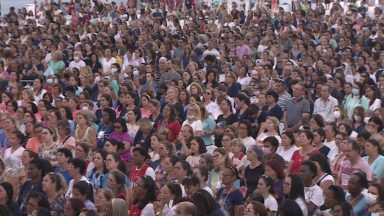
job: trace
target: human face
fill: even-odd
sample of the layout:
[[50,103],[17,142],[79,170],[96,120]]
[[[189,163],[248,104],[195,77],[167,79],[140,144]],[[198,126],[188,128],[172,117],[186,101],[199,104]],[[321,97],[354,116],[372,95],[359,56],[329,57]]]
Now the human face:
[[248,137],[248,130],[247,125],[246,125],[242,123],[240,123],[238,127],[239,131],[238,129],[239,134],[239,138],[243,138],[241,139]]
[[43,191],[47,193],[48,192],[53,191],[51,190],[55,190],[55,186],[54,181],[53,183],[50,177],[50,175],[53,175],[53,173],[50,173],[46,175],[43,179],[42,183],[42,187]]
[[169,157],[167,157],[162,164],[162,165],[164,169],[167,173],[171,172],[174,168],[174,166],[171,161]]
[[250,202],[246,207],[244,211],[244,215],[247,216],[255,216],[256,214],[254,210],[253,206]]
[[170,203],[168,202],[172,199],[172,195],[171,192],[167,186],[166,185],[162,187],[159,195],[159,200],[163,203]]
[[373,145],[373,144],[367,141],[368,142],[365,142],[364,150],[366,154],[367,153],[369,155],[371,155],[376,153],[378,152],[377,148],[379,147]]
[[184,178],[187,174],[182,165],[180,162],[177,162],[174,167],[174,170],[177,176],[180,177]]
[[225,156],[221,154],[218,152],[214,152],[213,154],[213,158],[214,166],[217,167],[221,167],[219,166],[223,164],[224,162],[225,164]]
[[[309,167],[306,165],[301,165],[299,171],[299,175],[303,182],[305,184],[309,182],[312,182],[314,175],[311,171]],[[305,186],[307,186],[306,184]]]
[[85,125],[87,121],[86,120],[84,116],[82,115],[78,115],[77,114],[76,119],[77,124],[81,125]]
[[298,137],[299,144],[302,146],[308,145],[310,141],[305,134],[306,133],[300,133]]
[[100,191],[96,194],[95,199],[95,205],[98,207],[104,207],[109,205],[109,203],[105,196],[103,191]]
[[139,152],[135,151],[132,153],[133,164],[134,163],[136,165],[142,164],[143,163],[145,159],[144,156],[142,156]]
[[3,186],[0,186],[0,200],[6,200],[10,199],[7,197],[7,193],[5,189],[4,190]]
[[95,152],[92,159],[95,167],[98,168],[102,167],[104,166],[104,162],[105,162],[101,154],[97,152]]
[[228,104],[226,100],[223,100],[220,104],[220,110],[224,113],[228,111],[229,109],[229,108]]
[[41,170],[38,169],[35,164],[29,164],[27,170],[27,174],[28,178],[33,179],[37,178],[41,176]]
[[235,175],[233,171],[229,168],[225,168],[222,172],[222,182],[224,185],[227,184],[233,183],[235,180]]
[[165,117],[169,117],[171,113],[171,110],[169,106],[164,106],[163,111],[163,116]]
[[108,188],[112,189],[113,190],[117,188],[118,187],[115,177],[112,175],[110,175],[108,181]]
[[164,157],[168,155],[169,153],[168,149],[167,148],[164,144],[160,143],[159,148],[159,155],[160,157]]
[[152,136],[151,139],[151,149],[157,152],[159,145],[159,141],[157,137],[158,136]]
[[337,203],[337,201],[335,195],[333,191],[329,189],[328,188],[325,192],[324,203],[325,206],[330,208],[334,207]]
[[199,153],[199,145],[197,141],[196,140],[192,140],[191,143],[191,150],[194,155],[198,155]]
[[230,150],[231,142],[231,138],[229,136],[225,135],[224,135],[222,139],[222,143],[223,147],[227,150]]
[[44,128],[41,133],[42,137],[42,141],[46,143],[53,142],[53,135],[48,129]]
[[258,192],[261,194],[265,194],[268,193],[269,188],[268,187],[264,179],[260,178],[258,181],[258,182],[256,190]]
[[358,176],[352,174],[352,175],[349,180],[348,182],[347,189],[348,187],[348,192],[352,195],[357,195],[362,192],[362,187],[359,181],[360,181]]
[[107,155],[106,162],[106,168],[110,171],[117,169],[118,165],[118,162],[114,159],[112,155],[108,154],[110,155]]
[[27,211],[28,215],[32,214],[32,212],[36,210],[39,206],[38,199],[36,198],[30,198],[27,202]]
[[265,175],[270,177],[274,180],[278,179],[277,178],[277,174],[270,166],[266,165],[265,168]]
[[111,143],[108,141],[107,141],[104,146],[104,151],[106,151],[108,153],[112,153],[117,152],[117,145],[112,145],[112,143]]
[[291,191],[292,179],[289,177],[285,177],[284,182],[284,186],[283,190],[285,195],[289,195]]
[[30,156],[28,151],[24,151],[22,155],[21,160],[22,165],[26,167],[27,163],[28,165],[31,160],[32,162],[32,158]]
[[75,214],[70,202],[67,202],[65,206],[64,216],[75,216]]

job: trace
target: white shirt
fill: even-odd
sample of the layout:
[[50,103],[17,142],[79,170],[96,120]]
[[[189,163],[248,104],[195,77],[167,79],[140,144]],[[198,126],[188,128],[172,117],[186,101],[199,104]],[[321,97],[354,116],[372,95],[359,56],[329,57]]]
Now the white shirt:
[[194,133],[196,133],[198,131],[203,131],[202,124],[201,120],[195,120],[191,123],[187,120],[185,120],[182,125],[182,126],[186,125],[190,125],[192,128]]
[[247,150],[248,150],[250,146],[255,145],[256,145],[256,141],[253,137],[249,136],[247,137],[242,139],[243,142],[246,149]]
[[155,216],[155,213],[154,208],[152,203],[148,203],[141,211],[141,212],[140,216]]
[[325,141],[324,144],[326,146],[330,148],[330,152],[328,154],[328,156],[327,156],[331,164],[332,164],[338,155],[339,154],[338,147],[336,145],[334,140],[333,140],[329,142]]
[[102,64],[103,74],[109,73],[111,70],[112,64],[115,63],[116,63],[116,59],[113,57],[111,58],[109,59],[111,60],[106,60],[108,59],[104,58],[101,63]]
[[145,176],[150,176],[154,181],[155,179],[155,172],[152,167],[149,167],[146,169]]
[[237,84],[238,82],[241,86],[243,90],[246,89],[246,88],[249,84],[251,81],[251,77],[247,77],[247,76],[243,78],[238,77],[240,78],[237,79]]
[[69,67],[69,68],[73,69],[71,68],[76,68],[80,70],[81,67],[85,67],[86,65],[84,61],[83,60],[79,60],[79,62],[77,62],[74,60],[70,62]]
[[322,206],[324,204],[324,200],[323,191],[318,185],[314,184],[314,185],[310,187],[306,187],[304,188],[305,194],[305,199],[307,203],[311,202],[318,207]]
[[192,168],[198,167],[200,162],[199,163],[200,159],[200,156],[195,156],[191,155],[187,157],[186,160],[190,165]]
[[322,98],[318,98],[315,102],[314,105],[314,109],[313,114],[319,114],[324,118],[325,122],[333,122],[335,119],[333,115],[333,113],[334,107],[338,105],[338,100],[330,95],[329,95],[328,99],[325,102]]
[[268,211],[275,212],[277,212],[278,208],[278,205],[276,199],[271,195],[269,195],[266,199],[265,197],[264,204]]
[[292,161],[291,160],[293,153],[299,149],[297,146],[293,145],[292,146],[292,147],[287,150],[286,149],[285,151],[283,146],[279,146],[277,149],[276,153],[281,156],[284,160],[286,162]]
[[381,100],[377,98],[376,98],[373,103],[373,104],[369,106],[369,110],[371,111],[375,111],[377,109],[381,107]]
[[18,168],[22,167],[21,160],[22,155],[25,149],[21,146],[18,149],[13,152],[11,151],[11,147],[5,150],[4,157],[4,161],[6,169],[7,168]]
[[[66,198],[69,199],[67,198],[72,198],[72,191],[74,183],[74,179],[70,180],[68,187],[68,189],[65,195]],[[84,181],[90,184],[90,183],[87,177],[83,176],[82,176],[80,180],[80,181]]]

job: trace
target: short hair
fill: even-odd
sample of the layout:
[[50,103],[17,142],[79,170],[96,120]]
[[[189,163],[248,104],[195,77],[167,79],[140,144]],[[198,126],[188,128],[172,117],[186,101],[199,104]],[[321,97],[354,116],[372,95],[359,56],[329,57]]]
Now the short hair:
[[74,215],[78,215],[80,214],[82,209],[85,208],[84,202],[79,199],[75,198],[70,198],[67,202],[71,207],[74,212]]
[[268,212],[264,204],[260,202],[252,200],[248,202],[250,203],[248,204],[251,204],[255,213],[260,216],[267,216],[268,214]]
[[313,174],[314,174],[312,178],[314,178],[317,174],[318,170],[317,172],[317,167],[315,163],[314,162],[309,160],[305,160],[301,165],[302,166],[307,166]]
[[204,158],[207,166],[206,168],[208,169],[208,173],[209,172],[214,169],[213,156],[211,154],[207,153],[204,153],[200,155],[200,158]]
[[266,160],[265,166],[269,166],[275,173],[276,171],[277,179],[283,179],[285,176],[284,170],[284,166],[281,165],[281,161],[280,163],[277,159],[271,159],[267,161]]
[[270,143],[272,147],[274,150],[275,151],[276,151],[279,145],[279,143],[278,139],[274,136],[270,136],[266,138],[263,141],[263,143]]
[[34,164],[36,167],[37,168],[40,170],[41,170],[41,177],[45,176],[45,175],[47,171],[45,166],[44,165],[43,161],[40,159],[34,159],[28,164],[32,165],[30,164]]
[[318,153],[319,154],[314,154],[309,157],[309,160],[318,163],[321,170],[326,173],[330,175],[332,175],[328,158],[322,154]]
[[86,168],[86,162],[83,160],[76,158],[74,158],[70,160],[69,163],[70,164],[72,164],[74,168],[79,168],[79,171],[81,175],[85,174]]
[[332,191],[334,195],[334,197],[338,203],[340,202],[344,202],[345,200],[345,193],[343,189],[340,186],[332,185],[329,188],[328,186],[328,190]]
[[268,90],[266,94],[266,96],[272,96],[274,98],[275,102],[277,102],[279,98],[279,97],[278,93],[273,90]]
[[351,215],[351,213],[353,210],[353,208],[349,202],[345,201],[344,201],[340,203],[338,203],[334,206],[340,205],[342,209],[343,214],[341,215]]
[[38,201],[38,206],[43,207],[49,209],[50,209],[50,204],[49,204],[47,196],[43,193],[42,193],[35,191],[31,191],[29,195],[28,194],[27,203],[29,199],[34,198],[32,199],[37,199]]
[[72,159],[73,158],[73,154],[72,154],[71,150],[70,150],[66,148],[61,148],[57,150],[57,153],[59,153],[59,152],[64,154],[66,158]]
[[182,202],[181,202],[177,205],[183,205],[185,207],[184,210],[185,215],[198,216],[198,211],[196,207],[192,202],[184,201]]
[[142,147],[136,147],[131,151],[133,152],[137,152],[141,155],[144,156],[145,159],[149,159],[150,157],[146,149]]
[[182,184],[182,185],[187,186],[196,186],[200,184],[199,178],[195,175],[190,175],[192,176],[187,176],[187,177],[183,179]]

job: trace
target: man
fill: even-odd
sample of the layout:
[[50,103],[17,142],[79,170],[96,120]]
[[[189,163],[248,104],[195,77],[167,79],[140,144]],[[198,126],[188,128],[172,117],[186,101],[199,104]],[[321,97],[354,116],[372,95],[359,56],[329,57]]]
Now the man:
[[174,60],[168,60],[167,63],[168,67],[166,72],[162,73],[161,80],[160,78],[160,83],[165,83],[167,85],[172,81],[177,81],[181,79],[181,77],[179,73],[174,69],[173,61],[176,61]]
[[342,162],[341,162],[337,180],[337,185],[339,185],[345,190],[347,189],[348,183],[349,180],[352,174],[356,172],[362,172],[366,174],[367,178],[367,179],[370,183],[372,180],[372,172],[370,168],[370,165],[365,161],[364,161],[360,155],[361,148],[359,144],[355,141],[354,140],[350,140],[346,142],[346,143],[344,151],[348,159]]
[[198,215],[198,211],[196,207],[193,203],[186,201],[185,202],[181,202],[176,205],[175,214],[175,216],[196,216]]
[[61,148],[59,149],[58,149],[56,157],[58,165],[55,169],[54,172],[56,173],[60,173],[64,178],[67,184],[69,184],[69,183],[72,178],[70,175],[68,170],[69,162],[72,158],[73,157],[72,153],[69,149],[65,148]]
[[309,116],[310,110],[310,105],[308,101],[304,98],[304,85],[298,82],[296,82],[292,85],[293,95],[294,96],[292,99],[288,100],[285,108],[284,117],[284,121],[285,127],[286,129],[294,132],[298,130],[302,123],[301,121],[303,117]]
[[158,81],[158,85],[159,84],[163,74],[164,73],[167,71],[167,63],[168,59],[165,57],[161,57],[159,60],[158,69],[155,73],[155,79],[157,83]]
[[272,81],[275,81],[276,85],[272,86],[272,90],[276,91],[278,93],[279,97],[277,103],[283,110],[285,110],[286,102],[292,98],[290,94],[286,91],[286,87],[283,80],[281,79],[275,79]]
[[314,109],[313,114],[318,114],[322,116],[325,121],[325,122],[329,123],[334,122],[335,118],[334,119],[333,113],[334,107],[338,106],[338,102],[337,99],[330,95],[330,90],[331,90],[329,86],[325,84],[326,85],[322,85],[320,95],[321,97],[316,100],[314,104]]

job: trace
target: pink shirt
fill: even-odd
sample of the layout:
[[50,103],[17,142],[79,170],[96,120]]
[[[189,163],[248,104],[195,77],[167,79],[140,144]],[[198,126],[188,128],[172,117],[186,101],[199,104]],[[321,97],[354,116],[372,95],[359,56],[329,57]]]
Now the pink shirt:
[[352,165],[350,160],[346,160],[341,162],[340,169],[338,176],[339,177],[341,181],[341,185],[340,185],[343,189],[347,189],[348,182],[352,174],[359,171],[359,172],[363,172],[366,174],[367,178],[367,179],[370,183],[372,180],[372,172],[368,163],[361,158],[356,162],[356,163]]

